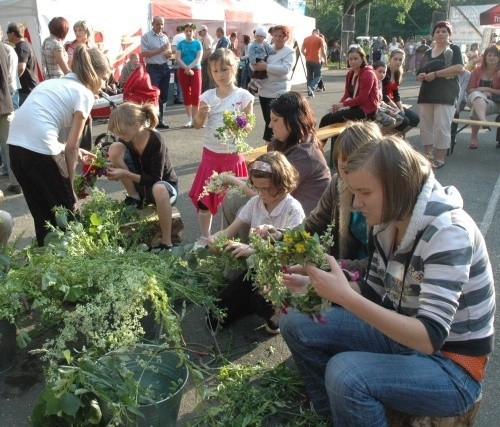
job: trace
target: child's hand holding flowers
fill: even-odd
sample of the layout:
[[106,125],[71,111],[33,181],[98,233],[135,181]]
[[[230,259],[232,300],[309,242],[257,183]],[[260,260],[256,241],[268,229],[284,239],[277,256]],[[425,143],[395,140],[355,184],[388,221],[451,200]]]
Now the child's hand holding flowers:
[[237,153],[244,153],[252,150],[252,147],[243,140],[245,139],[253,128],[255,123],[255,115],[246,113],[241,110],[241,102],[234,104],[233,112],[227,110],[223,112],[223,126],[217,127],[214,135],[222,142],[230,147]]
[[214,171],[207,181],[206,181],[202,191],[198,197],[198,201],[209,195],[209,193],[222,194],[231,191],[237,192],[241,194],[242,186],[237,184],[241,181],[231,172],[225,172],[219,173]]
[[344,305],[346,296],[347,298],[351,293],[357,294],[355,290],[351,288],[348,280],[344,272],[333,256],[326,256],[330,271],[325,271],[312,265],[306,265],[306,272],[314,286],[317,295],[341,305]]
[[[320,266],[325,265],[325,249],[332,243],[326,238],[324,243],[317,235],[311,235],[302,227],[284,231],[282,241],[275,241],[270,237],[263,239],[255,235],[251,235],[251,239],[255,252],[250,258],[252,265],[251,276],[261,292],[267,292],[266,298],[276,306],[286,311],[286,307],[293,307],[299,310],[310,314],[316,319],[320,319],[317,314],[329,305],[328,301],[323,299],[317,295],[307,276],[302,279],[296,274],[291,275],[288,273],[296,273],[296,267],[289,268],[288,266],[298,264],[302,265],[309,264]],[[290,286],[293,281],[292,291],[285,285],[286,280]],[[325,235],[331,235],[328,231]]]

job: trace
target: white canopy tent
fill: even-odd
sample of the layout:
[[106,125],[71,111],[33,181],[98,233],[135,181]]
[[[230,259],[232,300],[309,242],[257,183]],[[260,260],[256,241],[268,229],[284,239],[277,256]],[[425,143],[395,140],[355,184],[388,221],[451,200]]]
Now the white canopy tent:
[[92,27],[96,36],[96,40],[107,54],[113,66],[121,65],[130,52],[140,46],[140,35],[148,28],[149,14],[149,0],[136,0],[127,3],[125,8],[122,0],[87,0],[79,2],[71,0],[0,0],[0,22],[5,36],[7,26],[9,22],[19,22],[25,25],[27,32],[26,36],[31,42],[38,60],[41,65],[41,44],[45,38],[49,36],[48,24],[53,17],[61,16],[67,19],[70,25],[70,29],[66,40],[74,40],[74,34],[72,28],[73,24],[80,20],[87,20]]

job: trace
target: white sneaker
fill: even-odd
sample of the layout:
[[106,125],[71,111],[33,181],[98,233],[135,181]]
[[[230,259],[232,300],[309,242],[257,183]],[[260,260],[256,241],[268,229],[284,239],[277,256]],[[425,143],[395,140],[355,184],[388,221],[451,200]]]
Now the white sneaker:
[[191,120],[189,121],[182,127],[187,128],[191,128],[192,126],[192,122]]
[[194,244],[193,247],[193,249],[206,248],[208,245],[208,241],[206,237],[201,236]]

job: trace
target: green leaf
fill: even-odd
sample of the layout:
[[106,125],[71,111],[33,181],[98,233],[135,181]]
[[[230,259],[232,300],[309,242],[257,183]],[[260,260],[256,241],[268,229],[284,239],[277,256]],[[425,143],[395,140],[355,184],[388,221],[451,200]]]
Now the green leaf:
[[57,415],[61,410],[61,401],[53,395],[52,398],[48,398],[48,396],[44,396],[44,397],[46,401],[45,414],[46,416],[51,415]]
[[67,363],[70,364],[72,359],[70,350],[67,350],[67,349],[63,351],[63,355]]
[[90,423],[96,425],[100,422],[102,417],[102,413],[99,405],[96,399],[93,399],[90,403],[89,409],[87,414],[87,418]]
[[99,226],[103,224],[103,222],[102,217],[98,214],[94,212],[94,213],[91,214],[90,219],[91,224],[95,226]]
[[52,286],[56,284],[58,280],[59,276],[57,273],[51,272],[47,272],[49,273],[45,273],[42,277],[42,290],[46,290],[49,286]]
[[80,407],[81,403],[80,399],[73,394],[69,393],[65,393],[61,398],[61,408],[65,414],[69,415],[73,417],[75,416],[78,411]]
[[16,337],[16,341],[17,345],[21,348],[25,348],[29,343],[31,340],[31,338],[27,332],[23,331],[24,332],[19,332]]

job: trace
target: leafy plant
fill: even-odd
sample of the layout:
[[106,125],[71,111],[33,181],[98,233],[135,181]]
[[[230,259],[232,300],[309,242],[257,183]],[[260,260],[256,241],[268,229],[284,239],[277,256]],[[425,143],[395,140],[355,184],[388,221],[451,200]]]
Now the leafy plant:
[[207,407],[192,425],[196,426],[203,425],[228,427],[239,426],[263,426],[268,422],[273,425],[277,425],[304,426],[326,426],[325,420],[315,415],[305,404],[306,409],[302,408],[302,404],[306,403],[304,396],[305,391],[301,380],[297,372],[292,370],[282,363],[274,367],[268,367],[261,363],[254,365],[225,365],[220,368],[216,386],[204,394],[207,401]]

